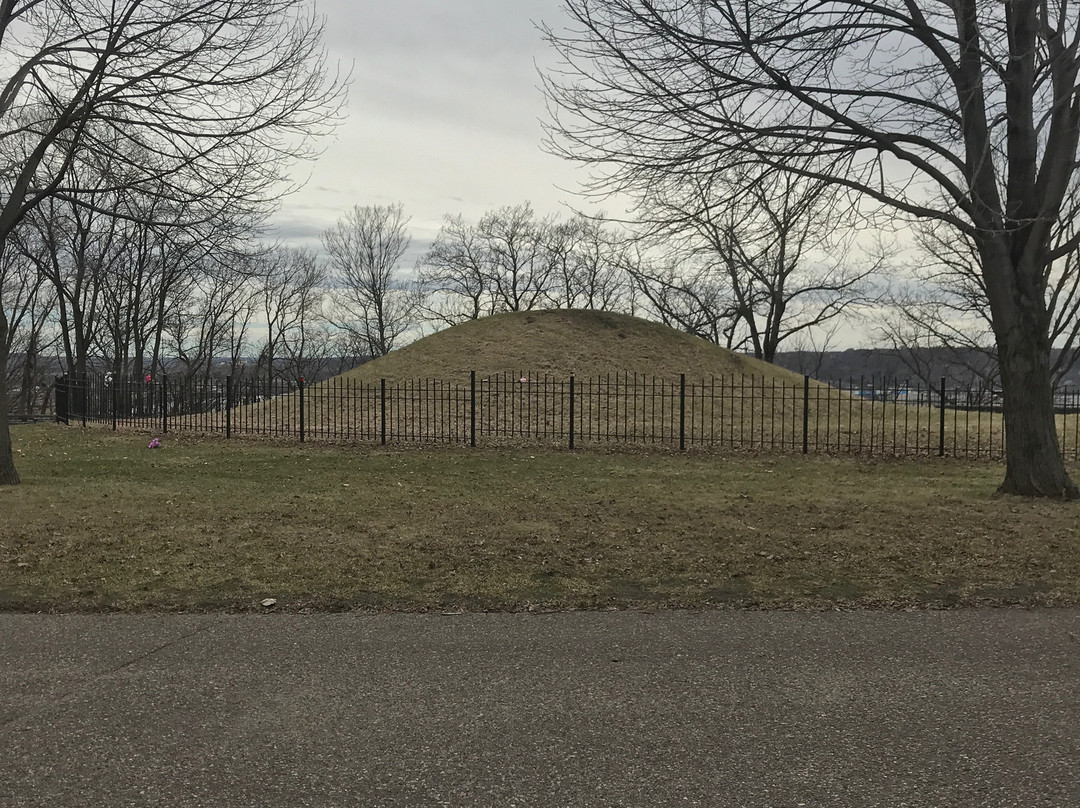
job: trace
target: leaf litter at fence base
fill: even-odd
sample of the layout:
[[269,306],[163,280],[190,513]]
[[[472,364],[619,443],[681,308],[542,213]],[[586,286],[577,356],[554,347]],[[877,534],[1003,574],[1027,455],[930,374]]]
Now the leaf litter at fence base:
[[275,597],[278,610],[400,609],[443,610],[681,607],[825,608],[834,606],[929,607],[991,603],[1080,604],[1080,509],[1074,504],[992,497],[1002,467],[957,461],[873,461],[819,457],[711,456],[635,452],[573,453],[514,448],[498,450],[341,448],[164,437],[161,450],[146,450],[147,435],[28,424],[12,430],[24,485],[0,490],[0,608],[28,610],[262,610],[261,600]]

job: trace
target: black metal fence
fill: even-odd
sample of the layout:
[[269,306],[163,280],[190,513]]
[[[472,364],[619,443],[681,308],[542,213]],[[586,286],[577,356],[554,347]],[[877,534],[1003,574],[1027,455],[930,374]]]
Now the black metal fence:
[[[244,435],[355,443],[555,444],[572,447],[589,444],[659,445],[674,448],[905,456],[934,455],[997,459],[1005,454],[1001,391],[991,388],[930,388],[874,379],[829,385],[805,377],[796,383],[756,375],[692,379],[686,375],[670,378],[624,373],[586,378],[507,373],[480,378],[474,372],[465,384],[433,379],[368,382],[340,377],[317,383],[225,379],[185,383],[168,380],[56,379],[57,420],[140,428],[161,433],[192,432],[230,437]],[[1066,458],[1080,459],[1080,389],[1056,394],[1058,436]]]

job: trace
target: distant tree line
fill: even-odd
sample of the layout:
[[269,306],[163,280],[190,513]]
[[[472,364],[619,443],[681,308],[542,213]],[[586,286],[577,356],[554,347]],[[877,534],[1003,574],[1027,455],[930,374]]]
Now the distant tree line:
[[[313,377],[388,353],[411,335],[502,312],[549,308],[581,308],[624,312],[652,318],[726,346],[772,360],[778,346],[810,328],[829,322],[866,297],[873,261],[854,269],[831,258],[820,233],[818,191],[773,186],[726,212],[728,219],[708,235],[638,222],[636,227],[583,215],[539,216],[528,202],[491,210],[475,222],[448,215],[434,241],[411,268],[402,263],[411,243],[403,205],[355,206],[322,235],[323,251],[258,244],[261,222],[252,211],[220,209],[193,227],[177,227],[162,218],[183,219],[188,212],[128,190],[102,190],[103,178],[84,171],[77,178],[85,187],[79,201],[49,199],[31,212],[6,245],[0,266],[11,325],[8,373],[14,401],[30,409],[30,391],[46,387],[45,367],[80,375],[92,370],[129,378],[162,373],[181,380],[227,375],[263,379]],[[788,230],[776,235],[764,218],[782,219]]]
[[323,240],[336,273],[335,310],[350,315],[334,319],[377,356],[389,350],[401,335],[418,328],[438,328],[499,313],[544,308],[581,308],[623,312],[654,319],[721,345],[771,361],[782,344],[816,330],[834,328],[840,319],[876,298],[872,280],[883,264],[881,257],[856,248],[825,223],[836,203],[822,187],[796,183],[780,175],[754,179],[750,192],[718,196],[697,214],[681,221],[641,211],[632,219],[615,220],[576,213],[566,218],[538,215],[528,202],[491,210],[475,222],[447,215],[437,236],[410,273],[394,266],[389,254],[400,259],[409,245],[401,206],[353,209]]
[[[879,251],[854,248],[850,233],[829,228],[838,200],[819,183],[798,183],[783,174],[700,181],[654,199],[633,218],[617,221],[577,213],[566,217],[538,215],[529,202],[493,209],[473,222],[447,215],[436,238],[411,266],[404,262],[412,242],[404,205],[354,206],[322,234],[323,251],[259,243],[262,221],[250,211],[220,210],[196,227],[177,228],[160,219],[186,215],[175,207],[146,211],[160,201],[131,191],[96,191],[93,175],[78,175],[95,205],[51,199],[35,208],[5,246],[0,269],[9,321],[7,376],[12,408],[25,412],[46,406],[53,373],[108,373],[117,378],[165,375],[180,382],[230,376],[236,379],[320,379],[387,353],[420,333],[503,312],[558,308],[581,308],[621,312],[658,320],[717,344],[819,376],[840,325],[872,305],[887,306],[877,326],[889,361],[876,354],[896,374],[935,384],[943,366],[955,377],[996,383],[996,366],[987,341],[954,339],[926,327],[930,286],[923,289],[922,308],[884,287],[889,266]],[[927,245],[915,270],[924,273],[945,250]],[[1062,375],[1077,364],[1069,350],[1057,354]]]

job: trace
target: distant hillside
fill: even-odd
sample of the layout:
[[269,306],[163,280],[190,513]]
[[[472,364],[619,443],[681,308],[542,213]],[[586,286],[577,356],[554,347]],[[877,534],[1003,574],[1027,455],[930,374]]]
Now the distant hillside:
[[[993,373],[993,365],[986,355],[975,351],[940,348],[922,349],[904,356],[891,349],[859,349],[820,353],[807,351],[785,352],[777,355],[775,364],[798,373],[806,373],[817,379],[827,382],[846,382],[864,379],[929,380],[935,385],[943,375],[950,386],[977,386]],[[1062,380],[1073,387],[1080,386],[1080,363],[1076,363]]]
[[624,372],[654,375],[675,381],[684,372],[691,378],[748,374],[792,382],[796,375],[770,364],[726,350],[701,339],[656,322],[619,314],[587,310],[547,310],[500,314],[465,323],[441,331],[345,373],[344,377],[374,381],[382,377],[391,380],[437,378],[449,381],[468,381],[470,369],[482,376],[506,372],[544,374],[565,378],[572,374],[584,378]]

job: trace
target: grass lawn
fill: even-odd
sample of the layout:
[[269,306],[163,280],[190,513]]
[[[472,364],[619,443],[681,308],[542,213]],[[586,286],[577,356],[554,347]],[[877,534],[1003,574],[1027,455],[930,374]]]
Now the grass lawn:
[[998,465],[957,461],[870,461],[847,458],[505,450],[344,448],[163,437],[161,449],[148,450],[149,435],[34,424],[12,428],[22,486],[0,489],[0,610],[257,610],[263,598],[277,598],[279,609],[482,609],[729,606],[823,608],[835,606],[928,607],[989,603],[1080,604],[1080,505],[991,497],[1003,470]]

